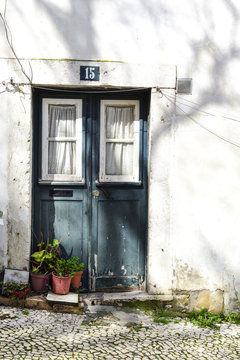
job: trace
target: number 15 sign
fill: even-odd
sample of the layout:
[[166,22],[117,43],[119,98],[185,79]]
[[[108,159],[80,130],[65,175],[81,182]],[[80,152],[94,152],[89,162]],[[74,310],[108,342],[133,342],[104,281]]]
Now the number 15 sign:
[[98,66],[80,66],[80,80],[89,81],[99,81],[100,73],[100,67]]

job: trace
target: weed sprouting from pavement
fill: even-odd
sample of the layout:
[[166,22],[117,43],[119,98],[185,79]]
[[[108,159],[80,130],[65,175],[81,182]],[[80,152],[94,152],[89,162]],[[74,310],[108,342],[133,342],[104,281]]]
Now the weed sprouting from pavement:
[[25,315],[29,315],[29,311],[27,310],[22,310],[22,314]]

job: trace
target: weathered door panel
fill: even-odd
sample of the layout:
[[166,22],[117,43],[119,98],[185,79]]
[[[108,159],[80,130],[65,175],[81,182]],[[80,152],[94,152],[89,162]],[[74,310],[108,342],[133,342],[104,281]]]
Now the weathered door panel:
[[139,257],[141,236],[140,231],[140,202],[137,200],[98,200],[97,215],[98,228],[97,231],[97,240],[96,259],[97,263],[96,280],[96,288],[106,287],[112,283],[112,286],[139,286]]
[[83,206],[82,201],[78,201],[58,200],[54,201],[53,200],[49,201],[41,201],[41,222],[45,233],[51,226],[54,231],[54,235],[61,243],[61,247],[64,252],[66,257],[78,256],[82,259],[84,255],[83,246]]
[[[57,238],[60,242],[61,251],[64,257],[67,258],[74,256],[79,257],[86,265],[88,261],[87,225],[89,217],[88,218],[86,189],[84,190],[73,189],[68,187],[64,189],[49,188],[45,186],[40,192],[39,207],[38,215],[35,222],[35,230],[38,235],[42,232],[45,238],[45,240],[49,233],[49,239]],[[86,271],[83,278],[84,288],[88,286],[87,272]],[[66,196],[61,197],[62,193]]]
[[[145,263],[147,228],[147,176],[145,164],[147,155],[147,107],[142,98],[139,102],[140,107],[139,112],[140,117],[139,122],[139,181],[133,183],[121,182],[108,183],[100,182],[99,178],[101,151],[99,140],[101,117],[104,113],[101,109],[101,99],[99,99],[97,117],[97,121],[93,123],[93,127],[95,135],[93,144],[94,154],[92,164],[92,189],[94,194],[97,189],[99,196],[92,196],[92,249],[91,253],[92,265],[92,287],[98,290],[105,290],[113,288],[117,290],[129,290],[139,288],[144,286],[145,276]],[[108,101],[107,99],[102,97],[105,105]],[[119,106],[123,106],[122,102],[116,102]],[[109,101],[109,104],[114,104],[116,101]]]

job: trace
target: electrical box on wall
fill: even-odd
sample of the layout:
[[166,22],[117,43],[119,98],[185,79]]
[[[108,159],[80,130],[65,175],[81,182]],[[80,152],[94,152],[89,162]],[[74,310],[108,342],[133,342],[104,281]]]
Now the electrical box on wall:
[[192,79],[190,78],[181,78],[177,79],[177,86],[176,90],[177,94],[182,94],[191,95],[192,93]]

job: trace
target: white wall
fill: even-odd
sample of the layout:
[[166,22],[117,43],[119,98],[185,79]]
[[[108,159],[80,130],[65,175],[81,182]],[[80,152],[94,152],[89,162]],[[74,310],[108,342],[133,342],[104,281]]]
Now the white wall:
[[[91,0],[87,1],[81,0],[49,0],[25,0],[23,4],[16,0],[7,3],[6,17],[12,34],[14,47],[19,57],[28,58],[37,58],[64,59],[68,58],[98,60],[112,60],[146,63],[178,64],[179,75],[184,77],[201,72],[201,76],[210,72],[215,74],[204,87],[205,92],[212,85],[217,75],[222,75],[217,81],[223,81],[227,79],[223,70],[227,68],[229,64],[237,66],[239,46],[239,6],[238,1],[214,0],[210,2],[203,0],[185,0],[177,1],[151,0],[147,1],[137,0]],[[0,56],[13,56],[5,40],[4,31],[1,31]],[[4,1],[1,5],[1,11],[4,12]],[[228,69],[230,73],[234,76],[234,72]]]
[[[1,124],[0,139],[0,180],[1,188],[0,205],[0,209],[3,213],[2,221],[3,219],[3,225],[0,225],[0,268],[7,265],[7,244],[8,246],[7,238],[8,240],[7,233],[7,228],[6,224],[7,220],[8,196],[7,187],[8,161],[8,127],[6,121],[5,123],[2,118]],[[1,94],[1,111],[4,111],[7,105],[7,99],[6,94]]]
[[1,137],[0,142],[1,146],[0,165],[1,169],[0,182],[1,193],[0,198],[0,208],[3,212],[4,225],[0,227],[0,234],[1,238],[0,245],[0,266],[2,266],[19,269],[28,268],[29,264],[30,241],[31,235],[31,137],[31,91],[30,87],[26,85],[22,87],[22,93],[16,92],[4,92],[1,96]]
[[[176,118],[174,114],[174,93],[166,93],[168,97],[158,101],[163,109],[158,109],[156,103],[152,102],[150,168],[149,269],[149,290],[166,292],[171,289],[191,291],[206,289],[212,291],[223,290],[226,310],[236,306],[240,292],[239,269],[240,238],[239,215],[240,194],[239,163],[240,149],[227,141],[240,145],[239,137],[240,123],[229,118],[240,120],[239,114],[240,22],[240,1],[212,0],[173,0],[168,2],[161,0],[115,0],[67,0],[26,0],[22,2],[14,0],[7,2],[6,15],[16,52],[23,61],[25,71],[30,76],[28,60],[32,58],[33,77],[33,83],[80,85],[77,71],[78,63],[71,63],[66,59],[87,60],[109,60],[107,82],[117,73],[113,84],[122,78],[118,71],[121,61],[129,63],[152,64],[139,75],[129,76],[136,85],[143,86],[144,78],[149,87],[149,76],[153,80],[159,64],[176,65],[178,76],[193,78],[193,95],[177,97]],[[0,165],[0,183],[3,190],[0,201],[4,214],[9,203],[8,178],[5,171],[8,165],[5,156]],[[3,58],[14,57],[8,45],[1,23],[0,42],[0,53]],[[13,71],[19,65],[10,65],[11,71],[1,71],[1,81],[13,74],[19,77],[16,81],[27,82],[26,78]],[[4,240],[0,246],[0,259],[6,252],[7,229],[0,227],[0,235]],[[12,156],[5,141],[0,143],[4,153],[8,152],[8,159]],[[4,133],[7,138],[10,128],[2,117]],[[161,122],[162,111],[167,114],[168,126]],[[161,167],[162,173],[158,175],[159,160],[168,167]],[[161,245],[166,245],[166,252],[159,253]],[[4,94],[3,101],[16,95]],[[158,214],[157,203],[163,204]],[[164,106],[171,107],[171,116],[168,111]],[[4,13],[4,3],[0,9]],[[158,85],[152,80],[153,87]],[[228,115],[224,119],[222,112]],[[151,97],[156,100],[159,95]]]

